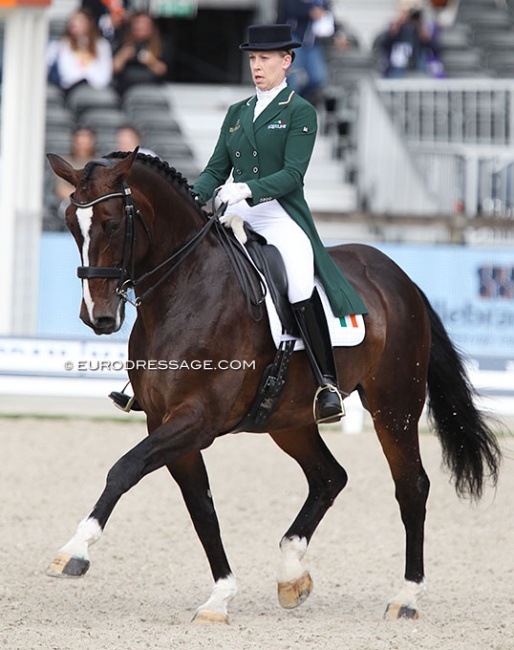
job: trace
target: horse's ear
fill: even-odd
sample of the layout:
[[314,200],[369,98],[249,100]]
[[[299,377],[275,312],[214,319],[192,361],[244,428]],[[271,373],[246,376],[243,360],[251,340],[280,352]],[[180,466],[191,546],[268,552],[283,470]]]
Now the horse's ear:
[[48,153],[47,158],[55,174],[68,182],[76,188],[81,176],[81,170],[76,170],[65,160],[56,154]]
[[133,164],[136,158],[140,147],[136,147],[134,151],[123,159],[112,168],[112,173],[114,174],[117,181],[121,182],[125,180],[129,174]]

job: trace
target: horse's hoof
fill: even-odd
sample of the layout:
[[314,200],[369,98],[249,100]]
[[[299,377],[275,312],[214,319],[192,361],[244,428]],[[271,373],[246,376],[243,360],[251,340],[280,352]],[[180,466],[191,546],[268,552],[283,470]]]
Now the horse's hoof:
[[301,577],[296,580],[291,581],[287,583],[278,583],[278,598],[281,606],[286,609],[292,609],[297,607],[306,600],[313,588],[313,583],[311,578],[309,572],[305,572]]
[[79,578],[85,574],[89,568],[90,564],[89,560],[82,558],[74,557],[68,553],[59,553],[49,567],[46,574],[51,577]]
[[418,610],[412,607],[398,603],[389,603],[384,614],[384,619],[388,620],[392,620],[405,619],[415,620],[419,618],[419,614]]
[[219,623],[228,624],[228,615],[214,610],[208,609],[199,609],[196,613],[192,620],[192,622],[200,624],[207,623]]

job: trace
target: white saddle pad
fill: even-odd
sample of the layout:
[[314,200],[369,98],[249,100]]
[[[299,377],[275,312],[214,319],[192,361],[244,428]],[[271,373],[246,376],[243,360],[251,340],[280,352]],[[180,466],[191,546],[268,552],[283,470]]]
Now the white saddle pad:
[[[326,316],[333,347],[348,346],[355,346],[359,344],[363,341],[365,334],[365,327],[362,315],[348,315],[341,319],[334,316],[324,289],[317,277],[315,283],[321,298]],[[303,341],[288,334],[282,333],[282,326],[278,314],[268,290],[265,301],[269,319],[271,335],[277,348],[282,340],[288,340],[295,339],[294,351],[304,349]]]

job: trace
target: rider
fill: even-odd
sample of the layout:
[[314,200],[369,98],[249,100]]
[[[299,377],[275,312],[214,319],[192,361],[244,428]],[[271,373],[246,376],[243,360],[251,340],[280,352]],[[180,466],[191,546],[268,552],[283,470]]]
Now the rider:
[[[284,260],[288,279],[288,294],[318,387],[317,394],[317,422],[337,422],[344,414],[328,327],[321,301],[314,284],[314,273],[320,277],[335,315],[339,317],[352,313],[366,313],[365,306],[327,252],[320,239],[304,196],[303,181],[313,150],[317,129],[316,113],[313,106],[291,90],[287,83],[286,74],[294,59],[294,50],[302,44],[292,39],[290,26],[286,24],[253,25],[248,28],[248,41],[239,47],[248,54],[251,73],[256,90],[254,95],[229,107],[213,155],[193,186],[201,202],[207,202],[217,189],[216,203],[230,205],[230,212],[238,214],[256,231],[279,250]],[[228,180],[231,171],[234,182]]]

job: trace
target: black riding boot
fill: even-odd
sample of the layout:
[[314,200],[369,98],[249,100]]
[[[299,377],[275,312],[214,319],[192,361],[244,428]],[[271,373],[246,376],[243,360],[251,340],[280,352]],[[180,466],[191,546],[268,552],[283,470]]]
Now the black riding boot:
[[317,423],[329,423],[339,421],[345,414],[342,398],[337,385],[337,375],[329,331],[322,303],[317,290],[315,289],[310,299],[291,304],[296,318],[305,347],[315,378],[319,386],[315,396],[314,411],[314,417]]

